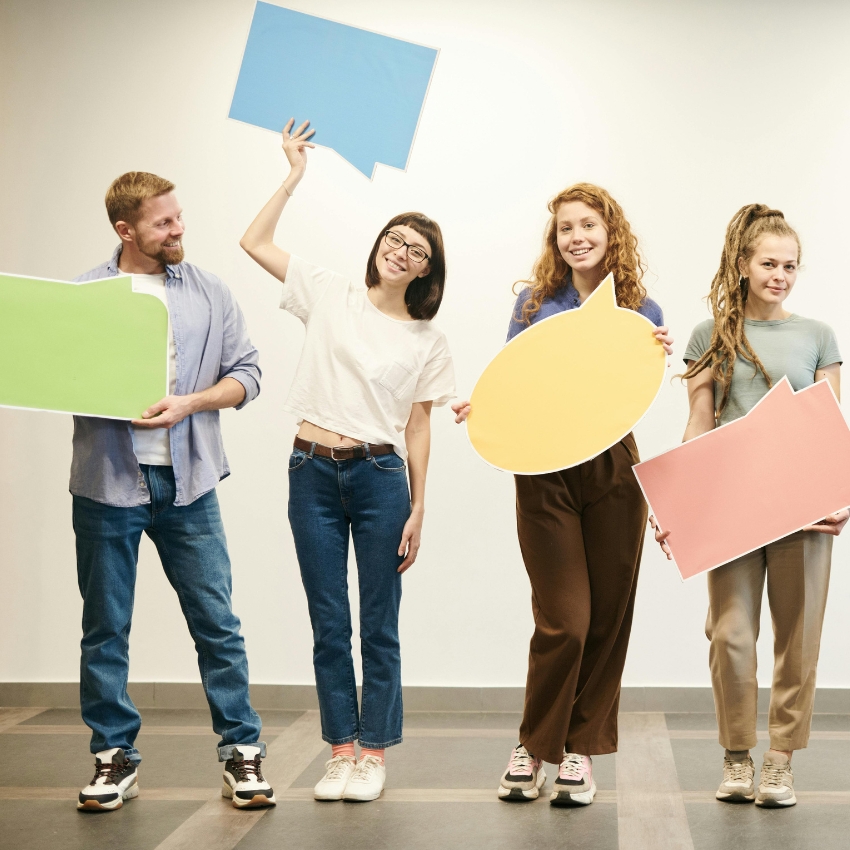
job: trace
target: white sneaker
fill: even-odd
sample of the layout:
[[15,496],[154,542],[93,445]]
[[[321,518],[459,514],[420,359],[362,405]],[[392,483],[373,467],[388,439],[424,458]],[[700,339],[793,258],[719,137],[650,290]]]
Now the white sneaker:
[[368,755],[362,757],[356,765],[345,787],[343,799],[349,801],[358,801],[363,802],[377,799],[382,793],[386,777],[386,769],[382,760],[374,756]]
[[273,789],[263,776],[261,766],[260,746],[238,745],[233,748],[231,757],[225,764],[223,776],[222,796],[231,799],[235,808],[253,808],[277,805]]
[[119,747],[96,753],[95,773],[91,783],[81,790],[77,804],[78,810],[109,811],[122,807],[124,801],[138,796],[137,769],[125,756],[125,751]]
[[326,771],[323,777],[316,785],[314,789],[314,799],[321,801],[334,801],[342,799],[348,782],[356,766],[356,759],[352,756],[340,755],[326,762]]

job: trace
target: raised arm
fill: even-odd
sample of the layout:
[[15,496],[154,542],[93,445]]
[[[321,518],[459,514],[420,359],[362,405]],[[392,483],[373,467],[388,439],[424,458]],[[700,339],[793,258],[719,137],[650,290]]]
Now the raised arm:
[[275,231],[283,209],[305,172],[307,159],[306,149],[316,147],[307,140],[314,134],[314,129],[307,130],[310,121],[306,121],[293,132],[294,119],[290,119],[283,131],[283,141],[282,146],[290,166],[290,172],[280,187],[259,213],[240,241],[240,246],[263,268],[282,282],[285,280],[290,254],[274,244],[273,240]]

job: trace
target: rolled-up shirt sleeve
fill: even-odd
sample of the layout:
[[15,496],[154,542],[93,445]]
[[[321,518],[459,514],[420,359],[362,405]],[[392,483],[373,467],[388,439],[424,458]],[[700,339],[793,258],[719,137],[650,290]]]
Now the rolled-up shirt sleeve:
[[232,378],[240,382],[245,389],[245,397],[234,409],[240,409],[258,396],[260,391],[261,371],[259,365],[259,353],[249,338],[244,317],[233,295],[227,287],[223,287],[223,334],[219,380],[226,377]]

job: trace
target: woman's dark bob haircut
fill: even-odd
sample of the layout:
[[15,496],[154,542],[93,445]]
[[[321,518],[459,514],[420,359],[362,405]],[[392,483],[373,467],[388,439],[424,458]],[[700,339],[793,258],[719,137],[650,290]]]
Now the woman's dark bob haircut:
[[429,274],[423,277],[417,277],[408,285],[405,295],[405,301],[409,315],[414,319],[423,320],[432,320],[437,313],[443,296],[446,272],[445,256],[442,235],[438,224],[423,214],[416,212],[408,212],[393,217],[382,230],[376,240],[369,256],[365,280],[367,287],[371,288],[381,283],[376,264],[377,252],[386,232],[399,225],[407,225],[428,241],[430,248]]

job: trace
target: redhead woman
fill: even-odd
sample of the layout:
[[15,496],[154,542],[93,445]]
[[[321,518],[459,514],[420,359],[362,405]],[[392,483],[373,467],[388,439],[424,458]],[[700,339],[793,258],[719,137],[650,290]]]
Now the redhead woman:
[[[832,537],[838,535],[850,515],[845,509],[815,525],[749,553],[708,573],[709,609],[705,633],[710,641],[710,667],[721,745],[725,747],[723,778],[715,797],[724,802],[753,802],[762,807],[781,808],[796,804],[791,766],[792,751],[807,746],[812,719],[817,664],[830,572]],[[684,355],[690,414],[683,440],[687,441],[745,415],[785,375],[797,391],[825,379],[839,396],[841,358],[834,333],[827,324],[789,312],[784,304],[796,284],[801,254],[799,238],[782,213],[759,203],[741,207],[728,225],[721,259],[708,298],[714,316],[695,327]],[[768,722],[771,747],[766,753],[757,786],[750,749],[756,745],[757,698],[756,647],[765,582],[774,630],[774,666]],[[675,529],[656,530],[656,538],[670,559],[669,536],[675,541]]]
[[[306,324],[304,347],[285,408],[299,420],[289,465],[289,516],[313,630],[313,657],[324,741],[332,745],[332,756],[314,793],[317,800],[375,800],[382,792],[386,776],[384,750],[402,741],[402,692],[398,623],[403,573],[415,562],[420,545],[430,444],[430,413],[433,405],[443,405],[454,396],[454,367],[444,334],[432,323],[442,300],[446,270],[442,236],[438,224],[418,211],[396,215],[378,232],[365,263],[364,280],[357,282],[313,264],[274,245],[273,236],[283,209],[304,175],[311,134],[307,121],[295,130],[291,119],[283,132],[283,149],[290,166],[290,173],[248,229],[240,244],[252,258],[283,284],[281,306]],[[353,538],[359,581],[363,684],[359,706],[351,647],[352,631],[347,581],[349,535]],[[336,223],[331,219],[327,232],[331,238]],[[360,743],[360,759],[355,758],[355,740]]]
[[[633,435],[629,434],[621,442],[579,466],[548,474],[515,476],[517,527],[522,555],[531,584],[535,629],[531,640],[524,712],[518,745],[512,752],[497,793],[502,800],[535,800],[546,779],[542,761],[561,765],[549,798],[553,805],[588,805],[596,793],[591,756],[617,750],[617,716],[621,678],[626,656],[647,515],[647,509],[631,467],[640,461]],[[613,273],[618,306],[640,312],[657,326],[653,334],[669,355],[672,344],[659,307],[647,294],[642,282],[643,268],[636,239],[620,206],[603,188],[582,182],[562,191],[549,204],[550,217],[544,237],[544,248],[516,301],[508,332],[508,341],[535,323],[562,311],[579,308],[609,272]],[[470,413],[468,401],[453,406],[459,423]]]

